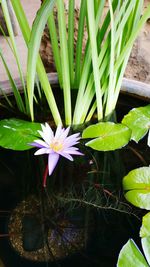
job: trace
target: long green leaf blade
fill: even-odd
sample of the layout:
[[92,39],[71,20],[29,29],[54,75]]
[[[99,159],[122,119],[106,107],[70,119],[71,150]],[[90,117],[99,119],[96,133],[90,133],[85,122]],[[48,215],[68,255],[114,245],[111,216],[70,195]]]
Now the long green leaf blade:
[[20,111],[25,113],[25,109],[24,104],[21,97],[20,93],[16,85],[14,80],[13,79],[9,69],[3,55],[1,49],[0,52],[0,56],[1,58],[5,69],[10,83],[12,88],[12,92],[13,91],[17,106]]
[[109,84],[107,96],[106,109],[105,114],[106,116],[110,114],[112,110],[112,108],[111,110],[113,98],[114,92],[113,83],[114,73],[114,69],[115,53],[115,34],[114,17],[113,10],[111,0],[109,0],[109,5],[111,21],[111,33],[110,50],[110,57],[109,74]]
[[133,32],[132,33],[126,45],[123,49],[122,52],[115,65],[115,70],[119,68],[119,67],[122,63],[124,59],[126,56],[126,55],[131,48],[133,44],[144,24],[150,16],[150,5],[149,5],[144,13],[141,18],[137,26]]
[[58,74],[59,84],[60,82],[60,87],[62,87],[62,71],[61,66],[60,51],[58,43],[57,31],[55,23],[54,16],[53,12],[51,12],[47,22],[49,30],[51,41],[52,48],[53,52],[54,62],[55,60],[56,69]]
[[64,4],[62,0],[57,0],[58,16],[59,31],[60,41],[60,46],[62,65],[63,84],[64,101],[65,111],[65,119],[66,125],[71,125],[72,121],[71,106],[71,100],[70,81],[69,64],[68,49],[66,32],[65,17]]
[[29,108],[27,99],[27,95],[25,83],[22,70],[20,61],[19,56],[19,55],[16,43],[13,30],[10,17],[7,4],[6,0],[2,0],[1,3],[4,16],[7,27],[9,34],[11,44],[13,53],[17,64],[19,73],[23,88],[25,97],[26,107],[27,113],[29,113]]
[[68,25],[68,49],[69,61],[70,77],[70,81],[72,87],[74,83],[74,12],[75,4],[75,0],[70,0],[69,3],[69,8]]
[[101,89],[99,77],[99,70],[98,59],[97,42],[97,38],[95,17],[94,10],[94,2],[92,1],[87,1],[87,5],[88,21],[89,28],[90,42],[92,58],[93,69],[94,77],[95,88],[96,94],[97,106],[97,110],[98,120],[101,120],[103,117],[102,97],[101,90]]
[[38,13],[35,20],[33,25],[29,43],[28,47],[29,47],[28,53],[27,70],[27,88],[28,92],[29,104],[31,115],[32,121],[34,118],[33,105],[34,89],[34,85],[36,70],[36,66],[40,44],[41,39],[44,28],[46,23],[49,16],[49,13],[52,9],[54,5],[55,0],[51,0],[51,1],[46,0],[43,4]]
[[[44,92],[48,103],[52,113],[56,125],[62,124],[61,118],[55,101],[47,75],[41,59],[39,55],[37,61],[37,72]],[[27,18],[24,11],[21,3],[20,0],[16,1],[17,0],[11,0],[12,5],[15,13],[21,30],[25,41],[28,48],[28,45],[30,37],[31,32]]]
[[80,11],[79,20],[78,29],[78,33],[76,49],[76,56],[75,73],[75,86],[78,87],[79,85],[80,78],[81,72],[81,64],[82,50],[82,46],[84,31],[84,26],[86,11],[86,0],[82,0],[81,2]]

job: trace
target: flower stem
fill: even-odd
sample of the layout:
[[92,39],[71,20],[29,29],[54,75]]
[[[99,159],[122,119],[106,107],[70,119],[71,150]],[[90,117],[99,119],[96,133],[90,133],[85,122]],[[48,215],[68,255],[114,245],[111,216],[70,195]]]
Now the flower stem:
[[44,171],[43,178],[43,187],[45,188],[46,187],[46,183],[48,174],[48,164],[47,164]]

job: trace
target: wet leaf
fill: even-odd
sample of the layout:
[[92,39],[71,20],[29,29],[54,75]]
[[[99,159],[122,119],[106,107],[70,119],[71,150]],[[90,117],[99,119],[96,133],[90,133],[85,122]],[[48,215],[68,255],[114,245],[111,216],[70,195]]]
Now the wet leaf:
[[125,191],[128,191],[125,193],[125,197],[129,202],[138,207],[149,210],[150,208],[150,167],[142,167],[137,169],[136,169],[129,172],[128,175],[123,178],[123,187]]
[[144,217],[143,215],[142,221],[142,225],[140,231],[140,237],[145,238],[146,237],[150,237],[150,212],[148,212]]
[[150,266],[150,236],[148,237],[141,238],[143,239],[141,241],[143,250],[148,263],[149,263]]
[[143,250],[146,258],[149,264],[150,264],[150,212],[148,213],[144,216],[143,216],[141,229],[140,230],[140,237],[142,238],[141,241]]
[[41,129],[41,125],[42,124],[38,123],[29,122],[17,119],[6,119],[0,121],[0,146],[1,146],[8,149],[17,150],[27,150],[33,148],[28,144],[34,141],[36,137],[39,137],[39,135],[37,131]]
[[150,127],[150,105],[146,105],[148,106],[132,109],[126,116],[125,115],[122,121],[123,124],[129,127],[132,131],[131,139],[137,142],[145,136],[148,131]]
[[117,264],[118,267],[129,267],[127,266],[136,267],[148,267],[148,265],[144,257],[136,245],[133,240],[130,239],[123,247],[120,252]]
[[131,132],[129,128],[121,124],[117,124],[110,122],[103,122],[87,127],[83,132],[82,138],[96,138],[86,143],[86,146],[88,146],[96,150],[103,151],[108,151],[117,149],[121,148],[126,145],[129,141],[131,136]]

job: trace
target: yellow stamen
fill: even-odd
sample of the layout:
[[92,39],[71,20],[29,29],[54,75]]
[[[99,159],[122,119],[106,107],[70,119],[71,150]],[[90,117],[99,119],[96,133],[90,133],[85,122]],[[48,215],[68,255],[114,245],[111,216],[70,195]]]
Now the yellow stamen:
[[60,151],[61,150],[63,146],[62,143],[58,142],[60,141],[56,141],[50,144],[50,148],[54,150],[56,152]]

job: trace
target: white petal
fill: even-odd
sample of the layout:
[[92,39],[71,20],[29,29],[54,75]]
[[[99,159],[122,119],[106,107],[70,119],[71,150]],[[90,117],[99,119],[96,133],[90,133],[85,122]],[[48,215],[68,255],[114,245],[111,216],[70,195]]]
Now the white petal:
[[44,124],[46,125],[46,130],[51,138],[54,138],[54,134],[51,128],[48,123]]
[[41,124],[42,131],[44,132],[46,130],[46,126],[43,124]]
[[85,155],[79,151],[73,150],[69,149],[71,150],[67,150],[67,149],[62,152],[67,153],[73,155]]
[[69,151],[76,151],[80,149],[76,147],[69,147],[63,150],[66,151],[66,150]]
[[73,139],[79,138],[80,140],[81,136],[80,138],[80,133],[76,133],[74,134],[69,136],[68,138],[75,138]]
[[68,160],[73,161],[73,157],[67,153],[66,154],[63,150],[63,152],[61,151],[57,152],[62,156],[68,159]]
[[70,126],[66,128],[61,134],[60,138],[62,142],[65,140],[68,135],[68,134],[70,130]]
[[65,140],[63,146],[65,147],[63,148],[68,148],[73,146],[79,143],[76,139],[76,141],[74,140]]
[[51,149],[43,148],[42,148],[38,150],[33,154],[36,155],[49,154],[53,151]]
[[59,154],[55,153],[51,153],[50,155],[49,153],[48,162],[49,175],[51,175],[58,162],[59,158]]
[[56,130],[54,139],[57,140],[58,140],[61,135],[64,131],[64,130],[61,125],[58,125],[57,129]]
[[71,135],[65,139],[65,142],[69,142],[67,141],[71,142],[69,141],[75,142],[81,139],[81,138],[78,133],[76,134]]
[[50,144],[52,141],[52,139],[48,132],[37,131],[39,132],[41,136],[47,144],[47,145],[51,145]]
[[48,145],[49,145],[54,137],[54,136],[53,132],[51,128],[48,124],[49,123],[45,123],[45,125],[41,125],[42,129],[42,131],[37,131],[39,132],[41,136]]
[[38,130],[39,133],[44,140],[45,135],[43,131]]
[[43,140],[37,139],[39,140],[35,140],[33,141],[41,145],[46,148],[49,148],[49,145],[45,142]]

